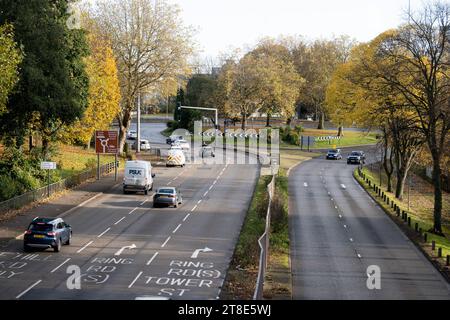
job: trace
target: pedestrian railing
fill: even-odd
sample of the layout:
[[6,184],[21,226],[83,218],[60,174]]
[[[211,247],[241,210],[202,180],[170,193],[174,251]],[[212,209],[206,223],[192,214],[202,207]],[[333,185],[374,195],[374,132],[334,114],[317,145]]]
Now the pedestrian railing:
[[[75,174],[70,176],[57,182],[51,184],[25,193],[10,199],[0,202],[0,214],[10,210],[18,209],[33,202],[41,200],[63,190],[72,188],[84,182],[97,176],[97,168],[93,168],[77,174]],[[100,169],[100,176],[104,176],[114,172],[116,165],[119,166],[114,161],[101,166]]]
[[271,212],[272,200],[274,195],[275,187],[275,175],[273,175],[272,179],[267,187],[267,191],[269,196],[269,200],[267,209],[265,230],[263,234],[258,241],[260,249],[260,254],[259,267],[256,285],[253,297],[253,300],[263,300],[263,292],[265,275],[268,263],[269,242],[271,221]]

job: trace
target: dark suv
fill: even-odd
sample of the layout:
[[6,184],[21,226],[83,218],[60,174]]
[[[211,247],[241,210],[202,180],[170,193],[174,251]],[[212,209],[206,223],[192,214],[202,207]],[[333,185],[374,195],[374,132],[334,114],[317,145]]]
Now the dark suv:
[[365,154],[363,151],[353,151],[352,153],[348,155],[347,160],[347,164],[364,164],[366,159]]
[[33,219],[24,235],[24,251],[28,251],[32,248],[38,248],[43,249],[52,248],[56,252],[60,251],[62,244],[70,245],[72,234],[71,226],[67,224],[60,218],[51,218],[37,217]]

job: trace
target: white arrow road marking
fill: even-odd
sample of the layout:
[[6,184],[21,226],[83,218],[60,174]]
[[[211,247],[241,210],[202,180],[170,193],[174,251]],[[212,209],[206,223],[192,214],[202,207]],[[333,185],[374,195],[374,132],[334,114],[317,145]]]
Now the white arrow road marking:
[[150,265],[159,253],[160,252],[156,252],[150,259],[146,264],[147,266]]
[[39,284],[42,280],[39,280],[36,282],[24,291],[17,296],[16,295],[16,299],[19,299],[34,287]]
[[129,246],[125,246],[118,250],[114,255],[117,256],[121,255],[124,250],[127,249],[132,249],[137,248],[135,244],[133,244]]
[[196,259],[197,258],[199,253],[202,252],[209,252],[213,251],[213,250],[207,247],[206,247],[202,249],[196,249],[192,255],[191,257],[192,259]]
[[305,182],[304,185],[304,187],[308,187],[308,183]]
[[92,241],[88,242],[87,244],[77,251],[77,253],[80,253],[81,252],[86,248],[94,242]]
[[72,259],[70,258],[67,259],[62,263],[51,271],[51,273],[54,273],[56,271],[62,266],[70,260]]
[[139,278],[142,274],[143,272],[141,271],[135,278],[132,282],[128,287],[129,288],[131,288],[134,284]]
[[344,189],[345,191],[346,187],[344,184],[343,184],[341,184],[342,189]]

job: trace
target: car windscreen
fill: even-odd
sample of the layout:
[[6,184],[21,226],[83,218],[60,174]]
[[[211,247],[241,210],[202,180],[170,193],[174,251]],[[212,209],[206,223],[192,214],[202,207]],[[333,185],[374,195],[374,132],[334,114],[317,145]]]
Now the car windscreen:
[[338,150],[329,150],[328,153],[338,153]]
[[358,156],[362,155],[358,152],[352,152],[352,154],[350,155],[354,156]]
[[52,231],[53,229],[53,225],[49,224],[41,223],[32,223],[29,228],[29,230],[37,231],[41,231],[45,232]]
[[144,170],[141,168],[129,168],[127,171],[127,175],[135,177],[143,177],[144,175]]
[[159,189],[157,193],[168,194],[174,194],[174,190],[172,189]]

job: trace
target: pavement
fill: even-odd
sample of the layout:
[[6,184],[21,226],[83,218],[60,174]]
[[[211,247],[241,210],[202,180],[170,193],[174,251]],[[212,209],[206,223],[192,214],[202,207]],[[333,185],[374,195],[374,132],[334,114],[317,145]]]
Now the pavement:
[[[324,156],[303,163],[291,171],[289,182],[291,258],[293,276],[293,300],[401,300],[437,299],[450,300],[450,287],[443,277],[362,188],[352,176],[355,166],[347,165],[345,160],[335,161],[327,161]],[[379,266],[381,289],[369,290],[367,285],[369,266]],[[369,162],[374,160],[374,148],[366,148]],[[345,155],[347,150],[343,148]]]

